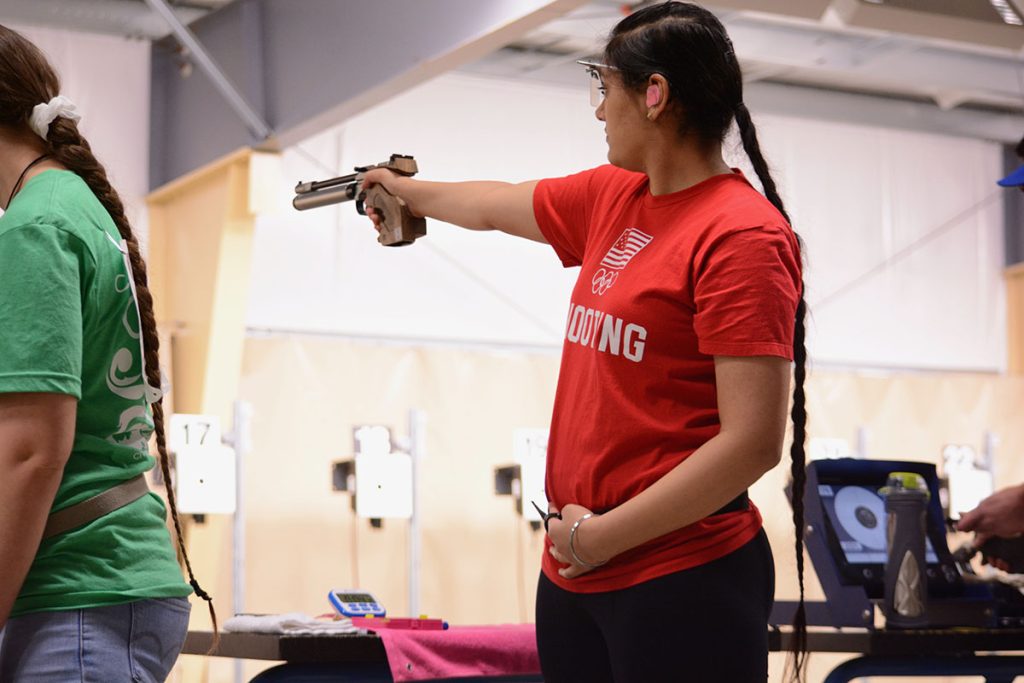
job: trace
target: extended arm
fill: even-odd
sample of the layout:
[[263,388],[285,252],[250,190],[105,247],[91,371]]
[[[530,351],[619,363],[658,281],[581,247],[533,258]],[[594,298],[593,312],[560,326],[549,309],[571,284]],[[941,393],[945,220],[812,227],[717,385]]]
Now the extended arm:
[[64,468],[71,451],[75,428],[77,401],[73,396],[47,393],[0,394],[0,546],[3,556],[0,566],[0,630],[5,625],[12,607],[37,551],[50,509],[62,477]]
[[[515,184],[495,181],[478,181],[447,183],[423,181],[397,175],[387,170],[372,170],[366,174],[364,182],[366,188],[380,183],[392,194],[404,200],[414,214],[475,230],[498,230],[515,236],[546,243],[535,218],[533,208],[533,192],[538,180]],[[377,222],[372,210],[371,217]]]
[[[790,380],[790,362],[772,357],[715,357],[715,366],[718,405],[721,425],[720,433],[708,441],[649,488],[606,514],[587,520],[578,529],[575,548],[582,559],[592,562],[603,561],[648,541],[699,521],[732,500],[779,462],[784,439]],[[568,505],[562,509],[563,521],[551,520],[549,527],[556,559],[569,562],[568,537],[571,524],[587,511],[578,505]],[[574,565],[561,571],[567,579],[584,572],[582,566]]]

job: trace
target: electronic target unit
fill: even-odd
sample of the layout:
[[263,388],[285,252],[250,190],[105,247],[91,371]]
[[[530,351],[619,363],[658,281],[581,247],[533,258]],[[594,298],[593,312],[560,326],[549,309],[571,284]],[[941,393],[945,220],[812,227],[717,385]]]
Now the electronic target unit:
[[[882,603],[887,557],[887,515],[880,491],[892,471],[917,473],[926,481],[929,491],[925,556],[928,597],[927,615],[929,628],[1018,626],[1022,622],[1019,595],[1008,601],[996,598],[1002,587],[980,582],[966,563],[958,563],[948,548],[937,473],[934,465],[920,462],[842,459],[819,460],[808,463],[805,496],[805,545],[826,597],[826,602],[806,602],[808,625],[874,628],[875,608]],[[791,624],[797,602],[777,600],[771,616],[771,624]]]

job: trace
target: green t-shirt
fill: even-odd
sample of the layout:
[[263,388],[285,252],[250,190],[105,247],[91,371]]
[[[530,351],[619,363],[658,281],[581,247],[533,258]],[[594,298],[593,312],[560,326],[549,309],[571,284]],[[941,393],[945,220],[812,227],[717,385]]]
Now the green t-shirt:
[[[82,501],[151,469],[155,463],[146,446],[153,429],[152,415],[145,401],[138,319],[117,229],[112,219],[82,179],[70,171],[48,170],[28,180],[0,219],[0,393],[39,392],[67,394],[79,398],[74,443],[52,509],[56,511]],[[12,611],[12,616],[36,611],[65,610],[117,604],[143,598],[187,596],[191,591],[182,576],[165,522],[166,509],[153,492],[86,525],[42,542]]]

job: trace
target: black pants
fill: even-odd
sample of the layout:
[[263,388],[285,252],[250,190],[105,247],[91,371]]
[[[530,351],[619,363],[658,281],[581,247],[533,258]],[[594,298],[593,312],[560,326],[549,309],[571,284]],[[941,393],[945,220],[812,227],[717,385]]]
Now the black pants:
[[559,588],[542,574],[538,585],[536,622],[539,654],[545,683],[764,683],[767,679],[767,623],[774,598],[774,564],[768,540],[763,530],[753,540],[736,551],[711,563],[652,580],[626,589],[601,593],[573,593]]

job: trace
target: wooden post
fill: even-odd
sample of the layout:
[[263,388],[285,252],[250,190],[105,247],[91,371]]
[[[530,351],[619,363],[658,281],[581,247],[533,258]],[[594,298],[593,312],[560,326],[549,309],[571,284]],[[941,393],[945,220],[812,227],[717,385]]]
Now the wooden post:
[[1019,375],[1024,374],[1024,263],[1019,263],[1007,268],[1004,272],[1006,287],[1007,313],[1007,365],[1008,373],[1012,375]]
[[[279,155],[244,148],[152,192],[147,198],[149,213],[149,284],[155,300],[155,313],[164,339],[170,343],[162,349],[162,359],[171,376],[170,402],[175,412],[218,415],[226,431],[232,423],[232,405],[237,396],[241,370],[250,279],[252,243],[255,222],[261,199],[275,193],[263,191],[267,183],[280,182],[276,172]],[[209,515],[203,524],[186,524],[187,549],[197,580],[214,598],[220,623],[232,616],[231,525],[227,516]],[[209,662],[190,658],[182,661],[183,680],[193,682],[209,680]],[[192,628],[210,628],[205,602],[193,600]]]

